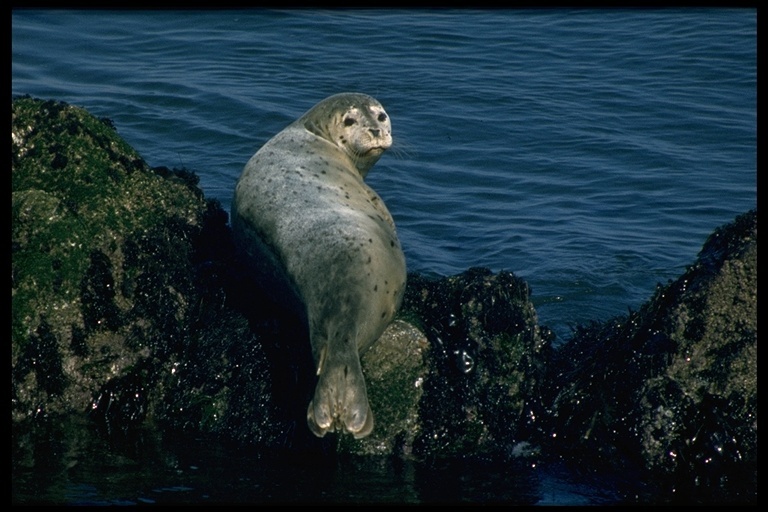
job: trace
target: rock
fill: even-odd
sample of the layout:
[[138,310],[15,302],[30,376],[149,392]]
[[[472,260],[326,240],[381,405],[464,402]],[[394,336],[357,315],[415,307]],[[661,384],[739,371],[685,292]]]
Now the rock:
[[[307,334],[254,283],[243,281],[235,263],[225,215],[214,203],[205,204],[193,173],[151,168],[118,137],[113,127],[67,104],[23,98],[13,101],[13,300],[13,411],[16,419],[44,414],[88,411],[111,429],[126,430],[151,420],[163,428],[186,430],[256,444],[301,446],[311,442],[302,435],[307,396],[314,383],[308,343],[306,358],[299,357],[293,344]],[[340,436],[335,441],[342,452],[436,456],[510,449],[532,419],[546,351],[525,283],[512,275],[477,269],[437,281],[411,275],[403,313],[427,334],[401,319],[363,359],[378,429],[366,442],[352,443]]]
[[476,268],[456,276],[438,279],[430,279],[414,274],[409,274],[402,315],[411,319],[426,335],[430,348],[425,352],[427,369],[420,382],[421,395],[418,411],[418,433],[408,451],[421,458],[430,457],[463,456],[469,453],[486,456],[511,453],[535,432],[536,419],[542,412],[539,401],[541,385],[549,349],[550,336],[538,326],[535,311],[529,299],[529,289],[524,281],[507,272],[493,274],[490,270]]
[[[109,432],[124,432],[153,422],[161,428],[220,434],[247,441],[270,440],[280,435],[280,427],[272,428],[271,385],[266,357],[244,318],[226,304],[225,273],[233,251],[225,214],[217,202],[205,202],[193,172],[150,168],[117,134],[111,124],[95,118],[82,109],[58,102],[19,97],[12,104],[12,417],[15,422],[68,414],[88,415]],[[248,413],[247,423],[238,419]]]
[[21,98],[12,102],[12,418],[19,419],[54,413],[87,410],[100,386],[112,379],[126,376],[140,361],[149,361],[155,353],[166,351],[186,328],[187,291],[194,287],[188,238],[200,229],[204,207],[201,197],[182,182],[160,178],[109,126],[81,109],[58,102]]
[[553,416],[552,435],[557,440],[554,449],[559,452],[576,450],[581,461],[621,464],[634,463],[659,479],[667,491],[683,500],[692,495],[705,501],[711,491],[721,500],[734,501],[753,498],[756,491],[757,436],[757,213],[752,210],[716,231],[706,241],[696,261],[679,279],[658,288],[653,297],[637,311],[604,323],[591,323],[577,329],[572,340],[559,350],[550,378]]

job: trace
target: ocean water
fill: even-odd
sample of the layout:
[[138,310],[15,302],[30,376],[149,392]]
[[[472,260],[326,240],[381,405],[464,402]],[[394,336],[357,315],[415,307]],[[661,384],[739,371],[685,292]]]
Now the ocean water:
[[456,274],[476,265],[511,271],[529,282],[541,321],[566,340],[573,324],[625,313],[648,299],[656,284],[677,276],[692,262],[709,232],[756,205],[756,14],[754,10],[531,10],[514,11],[222,11],[157,12],[17,11],[12,14],[12,93],[67,101],[114,120],[119,132],[151,164],[196,169],[207,197],[219,199],[228,211],[234,185],[246,161],[264,142],[325,96],[344,91],[360,91],[376,96],[390,113],[396,143],[369,174],[369,182],[383,197],[396,221],[410,270],[437,275]]
[[639,307],[658,285],[683,273],[713,230],[756,205],[757,97],[756,13],[755,9],[490,10],[182,11],[59,11],[17,10],[12,12],[12,93],[66,101],[113,120],[119,133],[153,166],[187,167],[198,172],[206,197],[218,199],[228,211],[236,179],[250,156],[268,139],[324,97],[343,91],[365,92],[381,100],[392,120],[395,145],[370,172],[368,182],[379,192],[394,216],[410,270],[432,275],[452,275],[477,265],[513,272],[530,283],[539,321],[567,341],[575,324],[609,318]]

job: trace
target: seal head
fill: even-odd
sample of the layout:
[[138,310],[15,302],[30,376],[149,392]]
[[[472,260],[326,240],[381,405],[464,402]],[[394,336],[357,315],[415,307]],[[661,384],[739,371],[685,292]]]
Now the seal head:
[[392,144],[391,125],[389,117],[382,106],[371,97],[356,93],[346,93],[329,97],[314,107],[298,120],[310,133],[337,146],[340,150],[351,158],[356,169],[364,179],[369,170]]

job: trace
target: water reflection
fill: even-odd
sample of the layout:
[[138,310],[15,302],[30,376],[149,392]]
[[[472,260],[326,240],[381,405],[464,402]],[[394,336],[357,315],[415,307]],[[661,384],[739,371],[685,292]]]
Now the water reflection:
[[320,453],[265,456],[254,451],[217,442],[188,439],[182,436],[161,439],[147,432],[118,439],[106,439],[76,420],[70,424],[58,423],[30,432],[13,431],[13,504],[37,503],[87,505],[254,503],[457,503],[461,502],[553,505],[621,503],[626,501],[616,489],[597,479],[587,480],[557,465],[536,463],[525,459],[506,461],[453,460],[421,463],[394,458],[346,457]]

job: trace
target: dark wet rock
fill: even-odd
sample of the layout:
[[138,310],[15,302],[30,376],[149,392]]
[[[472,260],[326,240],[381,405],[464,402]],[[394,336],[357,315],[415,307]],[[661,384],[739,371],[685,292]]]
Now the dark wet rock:
[[630,462],[655,474],[669,493],[683,499],[694,494],[703,501],[711,489],[716,499],[733,500],[753,499],[756,490],[757,436],[757,213],[751,210],[709,236],[696,261],[680,278],[661,287],[640,310],[604,323],[592,323],[577,328],[572,340],[558,351],[551,379],[554,450],[574,454],[578,460],[622,465]]
[[[512,453],[530,439],[541,411],[539,399],[549,345],[539,326],[526,283],[509,272],[494,274],[486,269],[471,269],[465,273],[447,278],[431,279],[414,274],[409,275],[401,316],[419,327],[426,337],[420,341],[412,341],[420,357],[410,360],[416,366],[423,357],[424,366],[417,366],[402,379],[403,386],[385,394],[404,397],[415,407],[402,417],[408,419],[401,432],[394,435],[397,451],[422,458],[473,455],[493,455]],[[365,445],[380,443],[375,432],[370,440],[353,444],[352,452],[376,452]],[[365,369],[387,364],[395,356],[385,352],[378,361],[364,360]],[[389,375],[370,383],[372,396],[380,392],[378,387],[389,384],[395,378]],[[397,375],[406,365],[396,364],[391,375]]]
[[195,173],[162,167],[151,169],[116,133],[113,126],[96,119],[83,110],[63,103],[21,97],[13,101],[12,334],[12,416],[14,423],[49,423],[53,417],[69,414],[86,415],[106,434],[127,436],[145,426],[225,439],[263,448],[295,448],[317,444],[306,428],[306,405],[315,380],[308,341],[304,355],[294,347],[306,334],[286,313],[272,306],[269,294],[243,278],[234,256],[227,215],[216,201],[204,201]]
[[[402,317],[411,321],[397,320],[387,330],[379,341],[362,359],[372,406],[376,420],[376,429],[367,439],[355,440],[345,435],[339,438],[339,452],[368,455],[391,454],[420,459],[475,457],[505,458],[530,453],[536,416],[540,408],[538,391],[547,343],[540,339],[524,284],[510,274],[493,275],[487,270],[476,269],[458,276],[434,280],[411,275]],[[532,314],[519,324],[505,324],[501,331],[487,330],[474,323],[476,317],[466,312],[478,306],[464,303],[465,299],[481,301],[516,284],[524,286],[517,289],[522,295],[510,294],[493,305],[514,313]],[[452,322],[454,330],[447,335],[431,327],[445,321]],[[486,290],[477,296],[475,290],[465,297],[459,292],[463,288],[472,289],[475,284]],[[432,313],[421,318],[417,312],[432,308]],[[434,337],[426,336],[423,331],[432,332]]]

